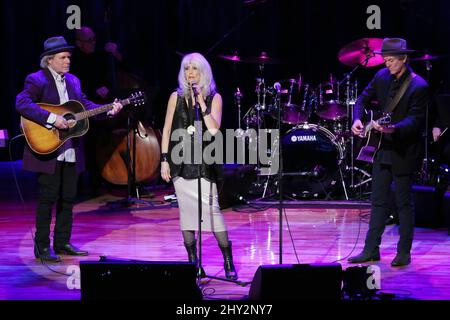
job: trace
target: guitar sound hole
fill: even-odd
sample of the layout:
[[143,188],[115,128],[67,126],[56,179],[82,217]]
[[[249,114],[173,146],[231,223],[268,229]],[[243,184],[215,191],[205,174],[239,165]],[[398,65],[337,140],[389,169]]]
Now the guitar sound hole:
[[64,118],[68,121],[69,125],[69,128],[64,130],[69,130],[69,129],[74,127],[76,124],[77,123],[75,119],[75,115],[71,113],[68,113],[64,115]]

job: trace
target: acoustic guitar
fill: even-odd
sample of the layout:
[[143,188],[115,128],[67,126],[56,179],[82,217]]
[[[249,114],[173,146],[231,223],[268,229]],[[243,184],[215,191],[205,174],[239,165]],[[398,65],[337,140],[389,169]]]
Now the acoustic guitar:
[[[42,155],[49,154],[55,151],[65,143],[69,139],[83,136],[89,129],[89,118],[109,111],[113,108],[113,104],[108,104],[89,110],[85,110],[84,106],[79,102],[75,100],[70,100],[65,103],[60,105],[47,104],[43,103],[37,103],[41,108],[65,118],[69,123],[69,128],[65,129],[60,129],[53,127],[49,129],[31,120],[21,116],[21,129],[25,136],[27,143],[32,150],[37,153]],[[119,102],[124,106],[129,105],[138,106],[145,103],[144,93],[139,91],[130,95],[130,97]]]
[[376,130],[372,130],[374,129],[374,123],[376,123],[383,126],[391,124],[392,119],[390,113],[383,113],[381,117],[378,117],[378,119],[374,120],[375,116],[373,111],[367,111],[366,114],[366,119],[368,120],[364,126],[364,130],[362,138],[366,140],[364,146],[360,150],[358,155],[356,159],[362,161],[366,162],[373,163],[376,154],[381,144],[383,133]]

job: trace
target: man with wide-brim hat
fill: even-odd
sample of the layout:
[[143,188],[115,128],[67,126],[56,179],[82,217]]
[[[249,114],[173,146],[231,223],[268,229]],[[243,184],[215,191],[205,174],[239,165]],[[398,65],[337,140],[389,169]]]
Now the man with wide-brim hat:
[[428,85],[424,79],[414,73],[407,63],[408,55],[415,52],[407,48],[406,40],[399,38],[385,38],[380,50],[374,52],[383,56],[386,67],[377,72],[369,84],[358,98],[354,108],[352,132],[356,135],[362,135],[364,128],[362,121],[365,106],[370,105],[370,100],[377,99],[380,103],[380,112],[391,112],[392,123],[384,126],[374,123],[374,130],[383,133],[380,147],[376,153],[372,169],[372,197],[371,215],[364,247],[361,253],[348,259],[352,263],[359,263],[380,260],[380,250],[381,238],[385,228],[385,223],[390,213],[390,197],[391,183],[395,183],[395,197],[399,220],[399,230],[400,238],[397,245],[397,253],[391,263],[393,267],[407,266],[411,261],[411,251],[414,229],[414,208],[412,194],[413,173],[417,170],[421,162],[422,146],[422,134],[425,124],[425,114],[429,99],[428,90]]
[[57,37],[52,37],[44,41],[44,52],[40,55],[40,59],[41,58],[46,55],[52,55],[61,52],[72,52],[74,48],[74,46],[72,46],[68,45],[64,37],[60,36],[55,36]]
[[385,38],[384,40],[383,38],[382,46],[381,50],[374,50],[375,55],[376,54],[389,55],[401,55],[414,53],[416,51],[407,48],[407,44],[406,40],[399,38]]
[[[87,251],[79,249],[71,243],[73,216],[73,208],[76,196],[78,175],[84,168],[83,142],[81,137],[67,140],[62,146],[52,153],[43,155],[35,152],[26,144],[23,157],[23,168],[37,173],[39,186],[39,195],[36,213],[36,231],[34,239],[34,253],[36,258],[51,262],[58,262],[61,258],[55,254],[79,256],[88,255]],[[70,123],[63,116],[40,107],[37,103],[51,104],[57,106],[71,100],[78,100],[87,110],[100,107],[87,99],[82,91],[79,79],[75,76],[69,73],[71,53],[74,47],[68,44],[62,35],[45,39],[43,52],[40,56],[42,69],[27,76],[23,90],[16,97],[16,109],[23,117],[33,121],[50,130],[63,130],[69,128]],[[50,246],[50,227],[52,219],[52,210],[56,203],[56,217],[53,240],[53,251]],[[123,106],[115,101],[114,107],[108,114],[113,115],[120,111]]]

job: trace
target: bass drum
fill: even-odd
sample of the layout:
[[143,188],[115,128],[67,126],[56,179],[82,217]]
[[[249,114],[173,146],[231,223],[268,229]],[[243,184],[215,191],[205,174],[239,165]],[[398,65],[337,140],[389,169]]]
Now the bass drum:
[[332,132],[325,128],[314,124],[303,124],[292,129],[285,134],[282,138],[283,166],[283,191],[284,195],[294,198],[322,198],[329,195],[339,181],[339,165],[342,161],[344,156],[343,146],[339,143],[337,138]]

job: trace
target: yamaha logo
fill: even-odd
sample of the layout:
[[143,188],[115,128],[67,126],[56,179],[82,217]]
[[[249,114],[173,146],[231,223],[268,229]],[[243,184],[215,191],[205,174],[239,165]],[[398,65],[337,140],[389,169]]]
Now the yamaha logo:
[[312,142],[317,141],[317,139],[316,135],[309,135],[295,136],[295,135],[291,137],[291,141],[294,142]]

